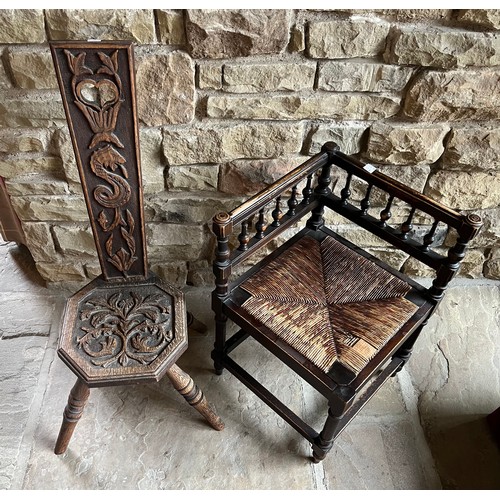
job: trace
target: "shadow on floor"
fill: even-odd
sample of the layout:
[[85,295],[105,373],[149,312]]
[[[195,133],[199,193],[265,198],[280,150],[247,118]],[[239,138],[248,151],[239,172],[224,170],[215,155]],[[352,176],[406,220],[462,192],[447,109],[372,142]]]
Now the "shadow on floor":
[[500,450],[493,439],[491,432],[486,420],[486,415],[482,416],[477,415],[473,420],[456,425],[452,425],[438,430],[429,430],[427,434],[432,452],[444,489],[500,489]]

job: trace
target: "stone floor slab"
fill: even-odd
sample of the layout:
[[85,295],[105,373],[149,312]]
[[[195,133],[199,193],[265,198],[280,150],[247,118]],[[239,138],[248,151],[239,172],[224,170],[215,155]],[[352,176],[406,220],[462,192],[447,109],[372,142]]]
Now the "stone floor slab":
[[23,436],[30,413],[30,408],[34,398],[43,359],[48,338],[38,337],[29,337],[27,338],[4,339],[0,340],[0,358],[1,362],[0,381],[0,489],[6,489],[10,488],[17,464],[17,460]]
[[500,488],[500,451],[493,442],[485,421],[485,416],[500,406],[500,288],[493,286],[458,286],[450,289],[418,341],[408,369],[419,394],[419,411],[436,464],[444,486],[450,488]]
[[[229,374],[219,377],[213,374],[207,354],[212,339],[200,338],[193,341],[187,354],[181,358],[179,365],[190,373],[225,420],[226,428],[223,432],[215,432],[172,388],[166,379],[157,384],[118,387],[92,390],[89,403],[66,453],[61,456],[53,455],[52,448],[57,434],[66,397],[74,379],[60,362],[55,362],[43,408],[24,487],[31,489],[51,488],[92,489],[272,489],[289,488],[306,489],[312,487],[311,464],[302,458],[306,452],[303,441],[257,398],[228,382]],[[280,440],[271,440],[279,428]],[[275,472],[287,470],[285,475]]]

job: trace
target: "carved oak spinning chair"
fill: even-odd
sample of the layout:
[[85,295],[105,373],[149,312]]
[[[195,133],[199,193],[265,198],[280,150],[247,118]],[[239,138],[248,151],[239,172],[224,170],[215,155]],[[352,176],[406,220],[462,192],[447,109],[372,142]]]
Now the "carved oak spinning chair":
[[64,453],[88,398],[91,387],[158,381],[165,373],[183,397],[205,417],[214,429],[221,430],[224,426],[192,379],[174,363],[187,348],[187,319],[182,291],[162,281],[147,268],[138,129],[136,114],[135,84],[132,42],[54,42],[50,44],[102,272],[100,276],[69,298],[65,310],[58,354],[78,378],[70,394],[55,450],[56,454]]
[[[326,143],[320,152],[294,170],[229,213],[219,213],[213,219],[213,230],[217,238],[214,268],[216,286],[212,300],[216,324],[216,339],[212,355],[218,375],[225,367],[311,443],[315,463],[323,459],[340,433],[390,376],[399,371],[410,356],[415,341],[442,298],[446,288],[458,269],[468,243],[477,233],[482,225],[481,218],[474,214],[464,215],[443,206],[355,159],[340,152],[334,143]],[[323,429],[318,433],[265,388],[229,355],[250,335],[310,384],[328,400],[328,414]],[[330,209],[420,261],[437,272],[432,285],[427,289],[332,231],[324,223],[324,209]],[[231,271],[305,216],[309,216],[304,228],[236,280],[229,282]],[[431,248],[441,223],[458,231],[458,240],[445,257]],[[414,220],[425,221],[423,239],[419,241],[412,232]],[[335,177],[345,179],[338,195],[330,188],[333,165]],[[226,324],[228,318],[242,329],[226,340]],[[404,213],[401,226],[391,227],[391,210]],[[383,209],[378,217],[369,213],[374,194]],[[230,236],[238,226],[237,239],[234,250],[230,250]],[[352,201],[353,178],[357,179],[358,203]],[[266,223],[266,207],[272,209],[270,223]],[[256,215],[255,232],[249,230]]]

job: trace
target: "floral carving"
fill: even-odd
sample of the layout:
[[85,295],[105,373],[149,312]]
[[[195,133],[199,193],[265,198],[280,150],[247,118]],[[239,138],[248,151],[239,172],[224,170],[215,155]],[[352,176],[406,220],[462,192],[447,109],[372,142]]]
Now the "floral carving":
[[[96,220],[104,233],[112,233],[106,238],[105,249],[108,256],[106,260],[126,276],[132,265],[137,260],[134,234],[135,222],[131,212],[127,207],[131,197],[131,188],[128,180],[128,173],[125,166],[126,160],[114,147],[125,148],[115,133],[119,111],[124,100],[122,96],[122,84],[118,71],[118,49],[109,56],[103,52],[97,52],[101,65],[95,73],[85,64],[86,53],[82,52],[75,56],[68,50],[64,50],[72,73],[72,88],[75,104],[87,120],[94,135],[88,147],[92,150],[102,143],[107,144],[92,152],[90,159],[90,167],[93,173],[108,183],[99,185],[94,189],[93,196],[97,203],[105,209],[98,213]],[[123,240],[115,253],[114,248],[116,241]],[[113,231],[120,226],[119,234]],[[112,210],[112,214],[106,212]]]
[[107,78],[100,79],[90,78],[80,79],[85,75],[94,75],[91,69],[85,66],[85,53],[81,53],[76,56],[72,55],[70,51],[65,50],[69,65],[73,74],[72,87],[76,106],[82,111],[95,135],[89,146],[90,150],[100,142],[110,142],[123,149],[124,146],[114,134],[118,115],[123,99],[120,98],[122,90],[121,80],[118,74],[118,51],[114,52],[111,57],[101,52],[97,53],[103,65],[97,70],[96,75],[106,74],[112,76],[115,82]]
[[104,297],[94,297],[86,302],[80,313],[80,319],[82,323],[80,330],[86,333],[77,338],[77,345],[91,358],[91,362],[97,366],[108,367],[114,364],[125,366],[138,363],[143,365],[152,363],[158,356],[170,343],[173,339],[171,320],[171,305],[166,295],[156,294],[141,296],[133,292],[118,292]]

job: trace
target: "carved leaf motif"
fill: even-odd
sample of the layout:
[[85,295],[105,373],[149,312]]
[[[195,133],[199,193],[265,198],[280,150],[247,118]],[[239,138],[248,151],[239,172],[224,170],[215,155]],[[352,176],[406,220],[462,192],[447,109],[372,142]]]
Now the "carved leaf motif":
[[103,210],[99,213],[98,220],[98,221],[102,229],[106,231],[106,229],[108,226],[108,220]]
[[97,70],[97,73],[101,74],[105,74],[112,75],[114,74],[112,70],[105,66],[103,66]]
[[110,254],[110,257],[113,253],[113,236],[112,233],[106,242],[106,250],[109,256]]
[[72,73],[76,76],[87,74],[93,74],[92,70],[84,65],[86,54],[82,52],[75,57],[69,50],[63,50],[67,57],[68,63]]
[[118,50],[114,50],[116,51],[112,54],[111,58],[115,72],[118,72]]
[[108,317],[110,317],[110,311],[104,311],[106,312],[95,313],[92,317],[90,321],[91,325],[95,327],[96,327],[100,324],[105,322]]
[[113,63],[110,57],[106,54],[102,52],[98,52],[98,55],[102,62],[111,72],[111,74],[113,74],[115,70]]

